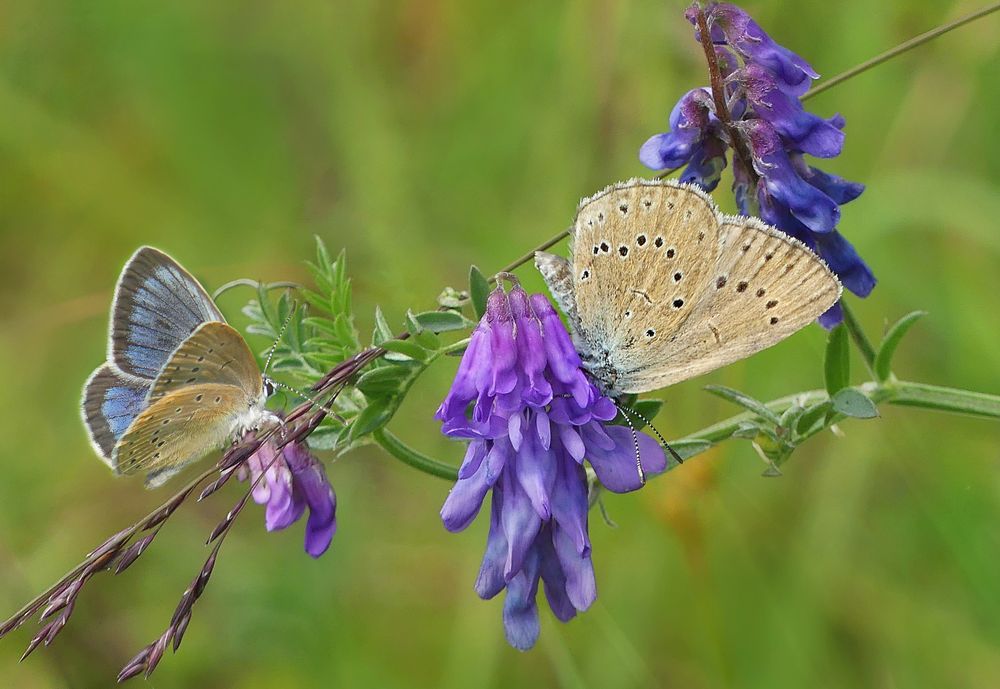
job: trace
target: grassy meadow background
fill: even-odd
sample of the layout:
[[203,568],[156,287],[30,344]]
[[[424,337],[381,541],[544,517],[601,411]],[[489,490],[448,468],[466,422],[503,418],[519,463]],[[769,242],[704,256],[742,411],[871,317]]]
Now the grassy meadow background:
[[[113,479],[87,444],[77,409],[81,384],[104,356],[108,303],[121,264],[140,243],[168,250],[212,289],[231,279],[304,280],[315,234],[348,253],[360,329],[369,333],[376,304],[398,325],[406,308],[429,309],[443,285],[463,286],[470,262],[494,271],[568,224],[578,199],[615,180],[646,174],[636,155],[646,136],[665,130],[668,111],[681,93],[708,80],[681,2],[655,0],[342,2],[152,2],[40,0],[0,4],[0,417],[0,616],[12,612],[101,541],[166,498],[135,480]],[[458,536],[446,533],[437,515],[449,486],[368,448],[330,463],[341,529],[319,562],[301,552],[302,524],[268,535],[255,505],[240,518],[178,655],[167,655],[149,686],[242,689],[328,686],[395,688],[525,687],[598,688],[996,687],[1000,682],[1000,426],[995,422],[885,407],[881,419],[843,423],[844,437],[823,434],[799,450],[778,479],[761,478],[762,464],[745,443],[728,443],[655,481],[639,494],[606,499],[617,529],[591,519],[599,598],[592,610],[564,626],[543,609],[541,642],[524,655],[503,642],[500,599],[483,603],[472,590],[486,534],[482,522]],[[930,311],[904,342],[895,367],[901,377],[998,393],[1000,389],[1000,89],[1000,15],[973,24],[813,99],[810,109],[848,118],[846,152],[824,168],[868,184],[867,193],[844,209],[841,226],[882,281],[870,299],[852,304],[870,333],[915,308]],[[219,498],[183,509],[127,574],[93,581],[59,641],[18,665],[30,627],[0,642],[0,684],[21,688],[110,687],[119,668],[166,625],[177,600],[206,556],[203,539],[240,494],[232,484]],[[745,5],[768,31],[829,77],[923,30],[970,11],[979,3],[917,0],[804,3],[789,0]],[[816,325],[752,359],[660,393],[668,402],[655,424],[669,437],[691,432],[735,411],[699,388],[712,381],[766,398],[821,386],[824,333]],[[432,416],[456,364],[439,365],[417,387],[390,428],[420,449],[457,464],[463,448],[442,439]],[[220,307],[237,323],[248,291],[225,294]],[[536,291],[542,282],[526,267],[519,274]],[[727,180],[714,196],[731,210]]]

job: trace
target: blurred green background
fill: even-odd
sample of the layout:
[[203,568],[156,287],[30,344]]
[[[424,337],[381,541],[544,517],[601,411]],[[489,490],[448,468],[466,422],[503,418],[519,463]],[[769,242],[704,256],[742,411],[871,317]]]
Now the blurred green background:
[[[0,614],[10,613],[105,538],[167,497],[143,490],[140,480],[113,479],[87,445],[77,410],[81,382],[103,358],[108,303],[118,270],[135,247],[146,242],[171,252],[211,288],[234,278],[304,280],[314,234],[349,253],[360,327],[367,332],[377,303],[398,324],[406,308],[429,308],[442,285],[462,285],[471,262],[493,271],[568,224],[578,199],[615,180],[646,173],[635,157],[642,140],[665,129],[668,110],[682,92],[707,80],[679,2],[598,0],[528,3],[431,1],[156,2],[38,0],[0,4],[0,366],[3,372],[0,520]],[[256,506],[240,518],[178,656],[166,656],[152,682],[155,687],[739,687],[995,687],[1000,685],[1000,430],[993,422],[887,407],[879,420],[843,423],[844,437],[819,436],[796,454],[780,479],[761,479],[762,465],[746,444],[728,444],[657,480],[639,494],[606,500],[618,529],[591,520],[600,598],[592,610],[565,626],[543,610],[541,642],[526,655],[505,646],[498,601],[480,602],[472,588],[485,538],[483,523],[458,536],[445,533],[436,514],[450,486],[368,448],[328,465],[339,499],[339,534],[319,562],[301,552],[301,524],[269,536]],[[1000,236],[999,17],[989,17],[819,96],[809,106],[826,117],[839,110],[849,121],[845,154],[825,168],[869,185],[866,194],[845,208],[841,228],[874,268],[882,283],[855,311],[872,334],[913,308],[929,310],[896,359],[899,376],[1000,393]],[[15,664],[33,631],[21,630],[0,643],[0,684],[20,687],[110,687],[120,666],[161,631],[205,555],[203,539],[239,494],[231,485],[222,496],[180,512],[128,574],[95,580],[57,644]],[[978,3],[904,0],[807,3],[790,1],[746,5],[767,30],[829,77]],[[699,388],[713,381],[766,398],[821,386],[822,330],[812,327],[775,348],[726,369],[666,391],[658,428],[673,437],[709,424],[734,411]],[[447,388],[452,362],[423,379],[390,427],[416,446],[457,464],[463,449],[440,438],[431,414]],[[220,305],[235,321],[248,292],[227,294]],[[715,197],[731,209],[725,181]],[[527,284],[542,287],[530,269],[521,270]]]

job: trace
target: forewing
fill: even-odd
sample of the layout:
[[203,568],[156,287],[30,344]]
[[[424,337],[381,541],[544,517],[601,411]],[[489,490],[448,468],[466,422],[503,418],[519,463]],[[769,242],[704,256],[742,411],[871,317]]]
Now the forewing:
[[112,305],[108,360],[123,372],[140,378],[154,379],[177,347],[203,322],[225,320],[205,290],[190,274],[168,255],[152,247],[141,247],[129,260],[120,275]]
[[618,382],[622,392],[636,393],[660,388],[707,372],[751,355],[782,340],[813,321],[834,304],[840,296],[841,286],[837,278],[817,256],[803,244],[754,218],[728,216],[721,225],[719,257],[712,273],[706,276],[691,295],[695,300],[692,312],[681,331],[645,341],[626,365]]
[[580,204],[573,232],[573,280],[580,335],[597,359],[610,358],[611,366],[617,366],[616,358],[630,358],[633,351],[649,346],[651,341],[667,339],[680,329],[690,314],[699,286],[704,283],[716,262],[720,216],[713,202],[700,188],[670,180],[658,181],[632,180],[609,188]]
[[145,406],[150,384],[134,378],[123,376],[107,363],[97,368],[84,385],[81,406],[81,412],[93,447],[104,462],[110,465],[113,449],[115,444],[135,418],[139,415]]
[[567,259],[561,256],[541,251],[537,251],[534,258],[535,266],[539,271],[557,305],[567,318],[575,335],[581,329],[575,300],[573,274],[573,264]]
[[192,385],[217,384],[232,386],[242,390],[249,399],[257,399],[263,390],[260,370],[252,353],[240,333],[224,322],[210,322],[202,324],[176,349],[153,384],[150,400],[154,401],[169,393]]
[[139,472],[155,473],[183,466],[198,459],[211,450],[225,442],[232,431],[235,417],[249,407],[250,401],[244,391],[232,385],[216,384],[189,385],[164,394],[136,417],[115,447],[112,456],[112,467],[118,474],[131,474]]

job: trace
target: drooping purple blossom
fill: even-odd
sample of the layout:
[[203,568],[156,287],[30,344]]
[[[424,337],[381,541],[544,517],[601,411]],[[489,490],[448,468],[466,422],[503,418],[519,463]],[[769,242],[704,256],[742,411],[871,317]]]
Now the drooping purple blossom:
[[487,312],[473,334],[448,395],[436,413],[445,435],[470,441],[458,478],[440,513],[446,529],[455,532],[464,529],[477,517],[487,493],[491,493],[489,538],[475,589],[484,600],[506,589],[503,618],[508,643],[523,651],[533,646],[540,632],[536,599],[540,580],[552,612],[564,623],[588,607],[597,598],[588,527],[588,483],[585,459],[604,488],[616,492],[632,491],[643,485],[636,463],[635,444],[638,440],[642,469],[647,476],[665,470],[666,458],[660,446],[647,435],[610,423],[618,413],[612,400],[602,395],[583,373],[578,355],[556,311],[542,294],[528,295],[516,284],[507,294],[500,286],[488,296]]
[[[710,88],[693,89],[681,97],[670,116],[668,132],[652,136],[640,149],[639,159],[644,165],[656,170],[684,168],[681,181],[696,182],[710,192],[717,186],[730,147],[741,147],[749,153],[750,161],[733,155],[733,191],[741,214],[758,216],[817,251],[850,291],[864,298],[877,284],[872,271],[838,230],[840,206],[858,197],[865,187],[824,172],[806,163],[804,155],[830,159],[840,154],[844,141],[844,118],[838,114],[826,119],[805,110],[800,100],[818,75],[805,59],[775,42],[743,9],[728,3],[712,3],[704,11],[720,71],[732,127],[725,126],[718,116]],[[828,328],[843,320],[839,303],[819,319]],[[697,27],[698,7],[692,6],[684,15]]]
[[305,529],[304,548],[311,557],[318,558],[326,551],[336,530],[336,496],[328,480],[323,466],[301,442],[288,443],[279,452],[271,442],[264,442],[241,469],[240,480],[251,480],[253,485],[252,496],[256,504],[265,505],[265,526],[268,531],[282,530],[300,519],[308,506],[309,514]]

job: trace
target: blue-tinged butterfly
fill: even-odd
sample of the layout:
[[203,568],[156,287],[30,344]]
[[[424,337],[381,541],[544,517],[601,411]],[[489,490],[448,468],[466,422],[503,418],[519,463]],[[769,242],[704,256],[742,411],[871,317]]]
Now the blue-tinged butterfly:
[[127,261],[118,280],[111,309],[107,361],[95,370],[83,387],[82,416],[95,451],[118,475],[146,472],[146,487],[158,486],[189,464],[234,436],[278,421],[264,406],[271,388],[244,339],[225,319],[203,287],[171,257],[153,247],[142,247]]
[[569,320],[574,341],[585,366],[604,391],[612,395],[647,392],[714,370],[779,342],[811,322],[836,303],[841,293],[840,281],[806,245],[755,218],[723,215],[708,195],[697,186],[670,181],[634,180],[612,186],[580,202],[571,235],[571,260],[539,251],[534,259],[553,296]]

